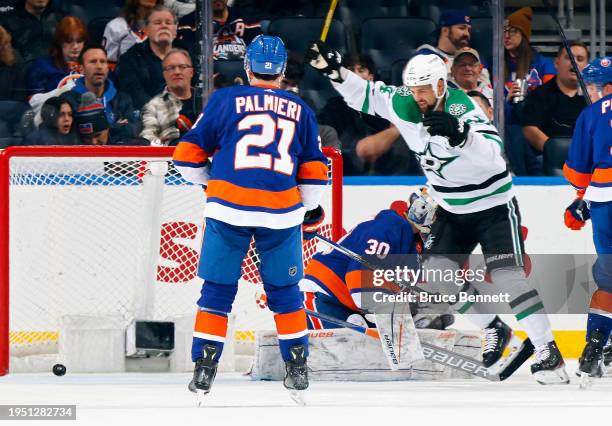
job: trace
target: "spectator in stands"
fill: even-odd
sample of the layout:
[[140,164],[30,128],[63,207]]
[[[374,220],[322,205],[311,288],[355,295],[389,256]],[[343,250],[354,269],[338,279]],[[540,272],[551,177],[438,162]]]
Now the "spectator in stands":
[[51,56],[37,59],[28,70],[26,79],[28,95],[32,95],[36,93],[45,93],[53,90],[61,86],[65,77],[72,74],[78,74],[79,70],[79,66],[78,59],[82,49],[88,40],[87,28],[79,18],[71,16],[65,16],[58,24],[56,28],[51,48]]
[[467,47],[470,43],[471,31],[471,20],[466,11],[462,10],[450,9],[452,10],[445,10],[441,15],[439,21],[439,34],[437,46],[426,44],[422,45],[417,48],[417,54],[435,54],[441,57],[446,63],[450,73],[451,66],[456,53],[460,49]]
[[476,90],[472,90],[467,92],[467,94],[484,112],[488,119],[492,121],[494,117],[494,111],[491,103],[490,102],[488,97],[484,95],[481,91]]
[[[250,23],[245,17],[241,16],[236,8],[228,6],[228,0],[212,0],[213,22],[213,55],[215,60],[220,60],[243,59],[247,47],[255,37],[262,34],[261,26],[258,22]],[[196,18],[195,12],[186,16],[180,21],[179,26],[181,29],[179,36],[182,44],[188,47],[197,45],[195,40]]]
[[152,97],[162,93],[165,83],[162,67],[162,60],[170,51],[173,47],[173,42],[176,38],[177,24],[176,18],[172,11],[164,6],[156,6],[145,19],[148,38],[147,42],[134,45],[122,56],[117,69],[117,79],[118,87],[130,95],[136,109],[140,110]]
[[87,92],[93,93],[97,100],[101,104],[110,128],[110,136],[113,144],[120,140],[133,138],[137,136],[140,125],[131,100],[128,94],[116,90],[112,81],[108,79],[109,67],[106,52],[101,46],[89,45],[82,50],[79,60],[83,76],[75,81],[75,86],[69,91],[61,95],[70,101],[74,110],[77,110],[82,95]]
[[120,56],[134,45],[142,42],[147,38],[147,34],[145,26],[145,18],[155,6],[163,4],[163,0],[126,0],[120,16],[108,22],[104,31],[102,44],[105,48],[108,54],[109,61],[113,64],[117,63]]
[[25,101],[25,81],[24,83],[22,68],[16,60],[16,56],[13,48],[11,44],[11,34],[0,25],[0,100],[6,100]]
[[479,80],[483,69],[478,52],[472,48],[466,47],[457,51],[457,55],[455,56],[451,70],[451,78],[449,81],[449,86],[459,88],[467,92],[472,91],[477,91],[483,94],[487,99],[491,106],[493,103],[493,90],[491,85]]
[[79,101],[79,107],[77,113],[77,124],[82,144],[87,145],[105,145],[109,144],[109,123],[106,116],[104,107],[92,92],[83,93]]
[[178,138],[191,128],[197,117],[197,107],[194,103],[195,99],[191,85],[191,81],[194,72],[191,59],[187,51],[180,49],[172,49],[166,56],[162,63],[166,87],[162,93],[152,98],[142,109],[142,119],[143,129],[140,136],[150,141],[152,145],[172,145],[178,142]]
[[80,142],[73,125],[74,117],[73,109],[71,104],[67,99],[63,99],[59,97],[51,97],[43,105],[41,111],[42,122],[38,129],[27,135],[22,145],[76,145]]
[[[319,115],[319,124],[332,126],[336,130],[341,142],[344,161],[344,172],[348,175],[375,174],[410,174],[409,157],[392,153],[391,149],[401,145],[407,146],[400,138],[399,131],[386,120],[380,117],[360,113],[349,107],[341,97],[334,97],[329,100]],[[374,81],[374,73],[375,67],[370,57],[347,57],[344,66],[357,74],[365,80]]]
[[176,14],[179,19],[194,12],[196,9],[195,0],[164,0],[164,5],[171,9]]
[[538,53],[530,44],[530,39],[532,31],[531,24],[533,12],[530,7],[525,7],[508,16],[504,25],[504,33],[505,77],[507,98],[509,102],[520,93],[520,89],[517,85],[513,85],[517,78],[528,81],[528,92],[552,79],[556,73],[554,66],[551,60]]
[[505,96],[504,109],[505,131],[505,152],[512,171],[517,175],[543,175],[541,163],[523,135],[517,116],[524,106],[524,102],[516,102],[514,98],[522,94],[516,78],[526,81],[524,95],[553,78],[556,72],[552,61],[538,53],[530,44],[532,29],[531,25],[533,12],[530,7],[525,7],[508,16],[504,24],[504,50]]
[[[572,138],[576,120],[586,105],[584,97],[578,93],[578,78],[573,68],[565,47],[561,46],[558,51],[554,64],[558,75],[532,92],[527,96],[523,112],[520,117],[522,129],[525,137],[534,149],[538,152],[542,152],[546,143],[550,138],[559,137]],[[588,64],[589,52],[585,44],[578,42],[571,42],[570,47],[580,71]]]
[[22,0],[15,5],[15,9],[9,13],[4,15],[0,24],[9,32],[11,33],[13,46],[18,53],[23,61],[27,62],[47,55],[52,41],[56,26],[62,17],[61,13],[54,9],[49,0]]

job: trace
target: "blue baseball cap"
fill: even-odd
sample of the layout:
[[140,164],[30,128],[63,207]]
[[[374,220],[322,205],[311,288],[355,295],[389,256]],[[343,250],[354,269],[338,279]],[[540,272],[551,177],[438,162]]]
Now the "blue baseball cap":
[[442,12],[439,21],[439,27],[448,27],[453,25],[457,25],[466,24],[471,25],[471,18],[465,10],[461,9],[449,9]]

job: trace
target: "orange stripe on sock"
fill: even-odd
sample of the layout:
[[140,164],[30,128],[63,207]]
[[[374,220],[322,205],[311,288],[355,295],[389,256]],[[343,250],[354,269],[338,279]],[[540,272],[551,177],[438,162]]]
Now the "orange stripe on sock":
[[291,313],[279,314],[274,315],[274,319],[276,324],[277,331],[279,335],[284,335],[297,333],[303,331],[307,329],[307,324],[305,311],[302,309]]
[[226,336],[228,324],[228,318],[224,316],[218,315],[208,312],[202,311],[198,311],[195,322],[194,331],[202,333],[209,334],[222,337]]
[[596,290],[593,295],[590,304],[590,308],[608,312],[612,313],[612,293],[604,290]]

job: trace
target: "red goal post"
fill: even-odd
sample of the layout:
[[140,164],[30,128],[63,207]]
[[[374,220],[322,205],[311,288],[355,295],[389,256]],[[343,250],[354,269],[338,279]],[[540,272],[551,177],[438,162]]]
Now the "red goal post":
[[[185,182],[171,165],[173,147],[102,147],[90,146],[12,147],[0,152],[0,376],[9,372],[10,357],[57,351],[59,323],[63,314],[117,314],[128,320],[140,318],[165,320],[176,315],[193,313],[201,281],[196,276],[203,225],[204,193],[200,187]],[[323,148],[330,164],[329,187],[322,203],[326,211],[325,235],[337,240],[342,235],[342,157],[337,149]],[[234,310],[246,317],[242,325],[237,323],[237,330],[256,329],[260,321],[251,316],[256,302],[247,298],[236,303]],[[243,264],[243,280],[256,285],[261,282],[257,271],[257,253],[251,249]],[[304,244],[305,263],[317,250],[316,239]],[[163,167],[151,167],[155,162]]]

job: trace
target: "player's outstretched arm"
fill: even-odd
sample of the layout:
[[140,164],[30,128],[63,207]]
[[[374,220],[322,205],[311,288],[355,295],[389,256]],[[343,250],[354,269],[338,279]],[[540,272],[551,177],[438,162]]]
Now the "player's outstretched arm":
[[349,70],[341,66],[342,58],[340,53],[329,48],[325,43],[318,41],[311,41],[305,54],[305,58],[309,65],[331,80],[333,87],[339,92],[350,107],[358,111],[372,115],[377,115],[390,120],[390,110],[392,106],[392,98],[398,89],[393,86],[388,86],[381,82],[373,82],[365,80]]

